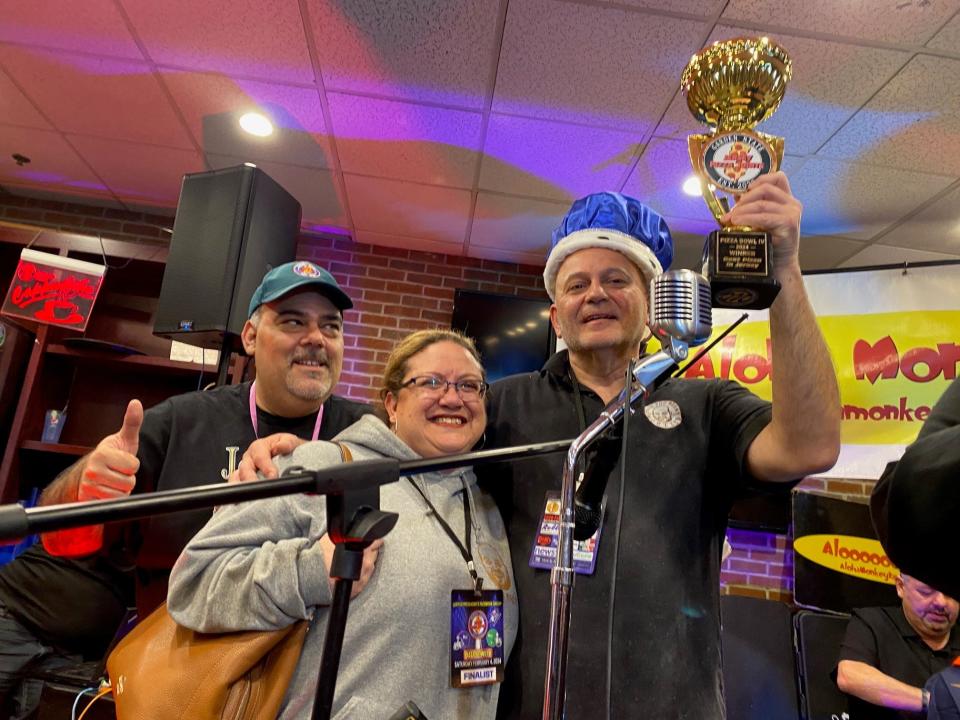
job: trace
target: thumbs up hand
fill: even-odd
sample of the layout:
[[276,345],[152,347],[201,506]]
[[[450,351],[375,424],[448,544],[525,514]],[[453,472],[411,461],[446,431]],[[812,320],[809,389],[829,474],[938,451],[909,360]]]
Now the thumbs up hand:
[[85,464],[81,471],[77,497],[79,501],[120,497],[131,494],[136,482],[136,474],[140,464],[136,455],[139,447],[139,433],[143,420],[143,407],[139,400],[134,399],[129,402],[119,431],[104,438],[89,455]]

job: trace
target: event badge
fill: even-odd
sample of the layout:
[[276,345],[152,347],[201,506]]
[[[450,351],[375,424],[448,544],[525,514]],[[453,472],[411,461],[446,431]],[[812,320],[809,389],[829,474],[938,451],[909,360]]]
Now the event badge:
[[[532,550],[529,563],[531,568],[550,570],[555,566],[559,536],[560,510],[561,506],[559,492],[550,491],[546,493],[545,509]],[[597,552],[605,514],[606,497],[604,497],[601,507],[601,517],[599,527],[591,537],[583,541],[573,541],[574,569],[577,574],[592,575],[596,565]]]
[[478,593],[471,589],[451,591],[451,683],[453,688],[465,688],[502,682],[504,669],[504,598],[502,590],[484,590]]

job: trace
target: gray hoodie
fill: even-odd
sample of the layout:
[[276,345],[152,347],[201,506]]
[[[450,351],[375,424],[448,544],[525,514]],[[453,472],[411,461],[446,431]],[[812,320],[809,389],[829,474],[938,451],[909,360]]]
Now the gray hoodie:
[[[499,587],[490,575],[504,576],[505,655],[510,653],[516,634],[518,609],[503,521],[491,499],[477,487],[473,471],[464,468],[407,478],[381,488],[381,509],[399,513],[399,522],[383,543],[372,579],[350,606],[333,709],[333,720],[386,720],[408,700],[414,700],[429,720],[495,718],[499,685],[461,690],[450,688],[450,591],[472,586],[463,556],[446,535],[411,482],[416,482],[463,543],[465,527],[462,493],[466,490],[471,501],[474,557],[485,588]],[[319,539],[326,532],[324,500],[321,496],[294,495],[221,507],[182,552],[170,576],[168,609],[179,624],[204,632],[278,628],[315,615],[279,717],[283,720],[308,720],[311,716],[331,594]],[[378,419],[368,414],[336,438],[348,445],[356,460],[385,457],[409,460],[418,456]],[[319,469],[341,462],[338,447],[325,441],[303,444],[292,455],[277,459],[280,470],[292,466]]]

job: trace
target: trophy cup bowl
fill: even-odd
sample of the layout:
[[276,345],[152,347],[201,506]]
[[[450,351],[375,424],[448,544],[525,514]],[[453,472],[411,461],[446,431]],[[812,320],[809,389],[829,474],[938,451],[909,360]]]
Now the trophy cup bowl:
[[704,252],[704,272],[711,281],[714,307],[769,308],[781,286],[771,274],[769,239],[763,229],[725,226],[721,219],[729,210],[729,199],[716,193],[743,194],[758,176],[778,170],[783,158],[783,139],[754,131],[753,127],[773,114],[781,102],[792,73],[791,61],[783,47],[768,38],[738,38],[716,42],[693,56],[682,74],[681,89],[685,93],[689,110],[698,121],[707,125],[712,133],[689,136],[688,145],[691,162],[700,179],[704,199],[721,228],[709,235]]
[[684,71],[681,80],[681,87],[686,96],[688,108],[696,120],[721,132],[753,127],[771,116],[779,106],[792,75],[791,61],[783,48],[768,38],[738,38],[714,44],[693,56]]

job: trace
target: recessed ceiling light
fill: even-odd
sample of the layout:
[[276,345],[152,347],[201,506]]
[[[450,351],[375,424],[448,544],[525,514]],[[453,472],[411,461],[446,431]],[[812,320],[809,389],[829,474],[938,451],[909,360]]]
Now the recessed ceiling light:
[[247,112],[239,118],[239,123],[242,129],[248,133],[260,137],[265,137],[271,135],[274,130],[273,126],[269,119],[261,113],[253,112]]
[[682,188],[685,194],[696,197],[701,195],[701,180],[696,176],[691,176],[686,180],[684,182]]

